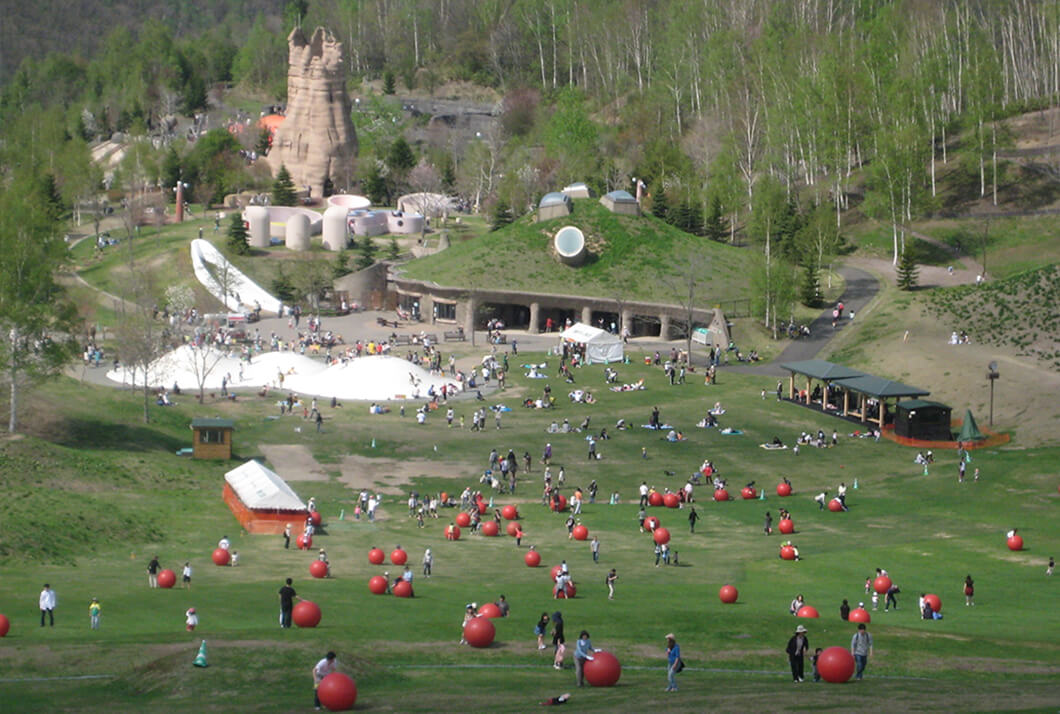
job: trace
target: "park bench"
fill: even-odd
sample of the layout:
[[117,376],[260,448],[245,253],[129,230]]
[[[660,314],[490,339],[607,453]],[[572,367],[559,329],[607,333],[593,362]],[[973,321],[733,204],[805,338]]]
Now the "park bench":
[[398,328],[400,326],[398,320],[388,320],[383,317],[377,317],[376,319],[378,326]]
[[444,340],[447,342],[466,341],[466,336],[463,330],[450,331],[444,331],[443,334]]
[[397,335],[392,337],[391,342],[396,346],[407,346],[412,344],[412,337],[408,335]]

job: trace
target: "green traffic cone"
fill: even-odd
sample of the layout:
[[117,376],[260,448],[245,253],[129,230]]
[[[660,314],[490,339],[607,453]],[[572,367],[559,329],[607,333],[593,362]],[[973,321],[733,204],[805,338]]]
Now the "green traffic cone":
[[858,488],[858,481],[859,480],[855,479],[853,485],[853,489],[857,490]]
[[759,492],[760,493],[759,500],[767,500],[766,495],[764,489]]
[[206,655],[206,641],[202,640],[198,653],[193,662],[194,666],[204,668],[208,666]]
[[340,512],[339,520],[342,521],[344,521],[344,509],[341,509]]
[[926,476],[930,475],[929,474],[929,472],[927,464],[925,464],[924,467],[923,475]]

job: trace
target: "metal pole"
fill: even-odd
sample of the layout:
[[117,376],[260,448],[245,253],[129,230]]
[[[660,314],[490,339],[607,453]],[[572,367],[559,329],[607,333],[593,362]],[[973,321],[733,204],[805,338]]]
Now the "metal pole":
[[990,401],[989,422],[990,426],[993,426],[993,418],[994,396],[994,386],[995,380],[992,374],[990,380]]

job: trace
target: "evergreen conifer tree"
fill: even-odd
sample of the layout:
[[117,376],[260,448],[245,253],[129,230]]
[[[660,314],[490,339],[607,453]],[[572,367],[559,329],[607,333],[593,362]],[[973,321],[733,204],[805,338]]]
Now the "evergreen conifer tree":
[[897,268],[896,282],[898,287],[903,290],[912,290],[918,285],[918,269],[915,258],[914,252],[911,247],[907,245],[901,254]]
[[358,269],[362,269],[370,267],[375,264],[377,248],[374,242],[370,236],[365,236],[358,246],[359,256],[357,260],[357,265]]
[[729,231],[729,227],[728,222],[723,213],[721,201],[718,195],[714,195],[710,204],[710,208],[704,223],[704,235],[712,240],[721,242],[725,241]]
[[492,219],[491,230],[496,231],[503,227],[512,223],[514,219],[508,203],[503,199],[498,199],[494,207]]
[[242,217],[240,211],[235,211],[231,213],[230,222],[227,232],[227,246],[230,251],[238,255],[249,255],[251,252],[248,240],[248,233]]
[[805,267],[799,287],[800,298],[803,304],[807,306],[814,306],[818,303],[819,297],[819,268],[816,263],[812,262]]
[[394,72],[388,70],[384,72],[383,83],[383,93],[387,95],[393,95],[396,90],[396,84]]
[[400,257],[400,250],[396,239],[392,237],[389,242],[387,256],[388,260],[397,261]]
[[660,183],[652,193],[652,205],[651,209],[652,215],[661,220],[667,220],[667,216],[669,212],[669,206],[665,191]]
[[281,165],[273,184],[271,201],[274,206],[294,206],[297,202],[297,198],[293,181],[290,174],[285,165]]

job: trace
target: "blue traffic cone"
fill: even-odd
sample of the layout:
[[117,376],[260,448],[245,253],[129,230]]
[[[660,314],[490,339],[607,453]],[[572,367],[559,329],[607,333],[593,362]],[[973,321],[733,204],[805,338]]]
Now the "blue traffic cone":
[[203,668],[208,667],[206,652],[206,641],[202,640],[198,653],[194,660],[193,664],[194,666]]
[[859,486],[858,485],[858,481],[856,478],[853,483],[853,484],[852,488],[856,490]]

